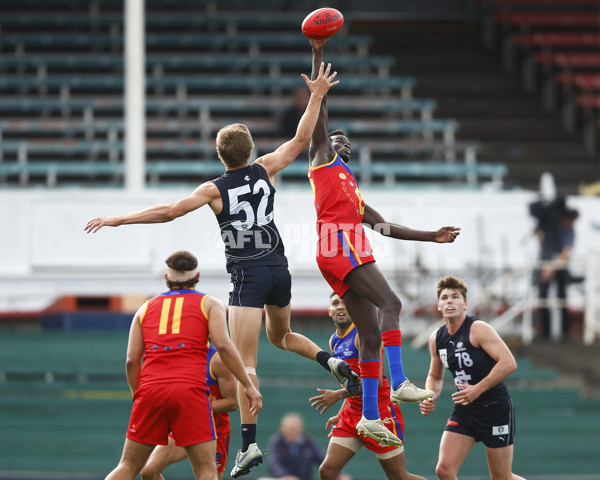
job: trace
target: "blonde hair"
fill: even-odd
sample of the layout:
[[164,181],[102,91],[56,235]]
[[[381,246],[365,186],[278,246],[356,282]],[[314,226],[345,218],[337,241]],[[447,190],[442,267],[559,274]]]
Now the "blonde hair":
[[233,168],[243,166],[249,159],[254,146],[252,137],[246,125],[237,123],[222,127],[217,134],[216,143],[216,148],[219,159],[228,167]]
[[437,298],[439,299],[442,290],[447,289],[452,289],[458,291],[463,297],[466,302],[467,298],[467,286],[465,282],[461,279],[457,277],[451,276],[446,276],[438,281],[436,288],[437,290]]

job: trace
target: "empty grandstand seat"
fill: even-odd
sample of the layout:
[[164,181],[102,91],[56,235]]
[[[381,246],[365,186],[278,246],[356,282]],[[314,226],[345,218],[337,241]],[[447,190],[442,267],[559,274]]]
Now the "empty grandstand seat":
[[[258,73],[264,70],[274,77],[284,70],[302,71],[311,65],[310,54],[291,54],[273,53],[250,56],[244,53],[203,53],[202,55],[194,54],[150,54],[145,57],[147,67],[162,74],[166,71],[179,72],[194,69],[201,69],[205,71],[246,72]],[[104,73],[108,70],[123,71],[123,59],[121,54],[103,54],[91,56],[87,54],[67,54],[63,55],[38,53],[29,55],[0,56],[0,68],[5,71],[22,73],[27,69],[34,71],[94,71]],[[395,58],[391,56],[375,55],[364,58],[348,54],[340,54],[335,57],[335,68],[366,73],[373,71],[384,77],[389,76],[390,68],[395,64]]]
[[[146,101],[146,111],[149,116],[172,114],[193,114],[196,118],[200,115],[207,117],[249,111],[258,115],[279,115],[291,105],[290,99],[284,96],[262,95],[242,96],[244,97],[211,95],[207,97],[187,97],[183,99],[159,97],[149,97]],[[122,96],[106,96],[104,97],[80,98],[67,97],[39,98],[22,97],[0,98],[0,115],[9,113],[23,117],[53,114],[67,116],[74,114],[94,118],[108,116],[122,115],[124,107]],[[328,109],[331,117],[357,114],[364,116],[374,115],[388,117],[399,115],[405,118],[418,117],[424,120],[431,120],[438,103],[432,99],[405,99],[401,98],[363,95],[359,98],[342,94],[328,98]]]
[[[122,3],[115,0],[97,1],[88,8],[63,0],[68,7],[56,5],[46,11],[27,8],[27,3],[5,7],[0,23],[3,29],[0,46],[7,54],[0,56],[0,68],[10,73],[0,78],[0,113],[7,113],[9,118],[0,121],[0,133],[4,138],[2,183],[9,179],[21,185],[40,183],[52,186],[88,179],[113,184],[122,180],[123,138],[123,50],[124,44]],[[161,161],[169,162],[177,178],[177,161],[214,160],[214,135],[221,126],[235,122],[247,123],[255,137],[258,153],[264,153],[263,145],[279,143],[277,121],[292,100],[284,95],[305,84],[297,73],[310,69],[310,46],[297,29],[305,15],[298,8],[284,14],[277,8],[235,11],[235,0],[220,13],[221,5],[211,0],[188,1],[148,0],[146,17],[147,155],[149,179],[164,178]],[[415,78],[392,76],[393,56],[365,56],[373,40],[372,36],[348,34],[345,30],[331,39],[327,50],[335,53],[334,67],[359,74],[345,77],[329,100],[330,125],[346,128],[353,137],[353,143],[369,161],[392,160],[416,154],[415,158],[453,162],[460,151],[473,164],[476,148],[456,146],[456,121],[434,119],[435,100],[412,98]],[[189,15],[200,7],[207,9],[204,15]],[[364,147],[371,137],[380,145]],[[271,0],[275,6],[288,0]],[[184,163],[182,172],[191,167]]]
[[[305,84],[300,76],[281,75],[276,77],[239,75],[179,75],[157,77],[152,75],[146,78],[146,90],[159,89],[180,95],[191,93],[243,92],[258,93],[267,91],[278,93],[282,90],[290,91]],[[120,75],[51,75],[37,76],[15,75],[0,78],[0,89],[12,93],[37,91],[41,94],[62,92],[63,96],[78,93],[113,94],[122,92],[124,87],[124,78]],[[347,78],[336,87],[343,90],[367,92],[398,93],[404,98],[410,98],[415,81],[413,77],[395,77],[360,76]]]
[[[238,34],[234,36],[215,36],[211,34],[193,33],[167,34],[148,34],[145,38],[146,47],[149,52],[157,52],[176,49],[181,53],[181,49],[190,49],[191,53],[199,51],[230,51],[238,49],[256,56],[260,53],[278,51],[298,51],[305,52],[307,48],[306,38],[298,35],[268,33],[256,33]],[[100,34],[38,34],[31,34],[3,34],[0,38],[1,49],[12,48],[17,52],[42,52],[50,50],[55,52],[59,51],[72,52],[75,48],[80,51],[121,52],[124,46],[124,39],[122,35]],[[359,57],[366,57],[373,38],[365,35],[349,35],[347,36],[334,36],[328,44],[331,51],[355,51]]]
[[519,61],[523,63],[523,68],[528,68],[527,64],[533,61],[531,57],[531,53],[539,50],[546,51],[559,51],[565,49],[589,50],[593,51],[597,49],[600,44],[600,34],[592,32],[552,32],[539,32],[531,34],[523,34],[509,35],[503,43],[503,57],[504,65],[508,70],[512,70]]

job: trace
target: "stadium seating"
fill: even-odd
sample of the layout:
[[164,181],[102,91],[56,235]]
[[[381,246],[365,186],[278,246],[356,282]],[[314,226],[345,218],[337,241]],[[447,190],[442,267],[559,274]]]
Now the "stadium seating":
[[598,124],[593,103],[577,101],[577,97],[598,89],[596,77],[600,71],[600,37],[598,33],[600,26],[600,2],[593,0],[570,1],[562,0],[485,0],[481,2],[486,14],[485,42],[489,49],[501,44],[505,68],[511,70],[518,68],[523,80],[524,88],[530,92],[539,92],[545,109],[549,112],[562,112],[563,122],[568,132],[581,132],[586,150],[591,154],[598,153]]
[[[176,56],[161,54],[146,55],[146,67],[162,74],[166,71],[170,73],[192,69],[206,69],[211,71],[240,72],[250,72],[257,74],[262,71],[268,72],[270,76],[278,76],[282,70],[298,72],[310,65],[310,55],[302,54],[263,54],[251,57],[246,54],[233,53],[227,54],[180,55]],[[27,69],[34,71],[96,71],[102,73],[109,69],[113,71],[123,71],[123,60],[121,55],[111,54],[93,55],[47,55],[33,54],[20,57],[0,57],[0,70],[20,72]],[[363,58],[350,54],[342,54],[335,57],[335,68],[356,70],[366,73],[372,71],[383,77],[389,76],[389,71],[395,62],[395,58],[390,56],[374,55]]]
[[[145,39],[146,48],[151,51],[186,48],[196,51],[214,51],[239,49],[254,56],[266,52],[279,52],[292,49],[298,51],[306,50],[307,42],[305,38],[297,35],[292,36],[270,33],[253,33],[239,34],[232,36],[217,36],[206,34],[185,33],[176,35],[166,34],[147,35]],[[54,52],[69,51],[119,52],[123,50],[124,42],[122,35],[92,34],[58,34],[7,34],[0,37],[0,45],[3,49],[12,48],[17,52],[28,52],[37,53],[49,50]],[[354,51],[360,57],[365,57],[372,40],[369,36],[350,35],[345,37],[332,37],[331,48],[335,51]]]
[[[4,332],[1,339],[0,362],[0,463],[4,472],[20,472],[25,464],[29,472],[43,472],[47,475],[72,476],[77,472],[101,477],[118,463],[131,404],[131,397],[124,375],[127,332],[83,332],[47,331],[42,333],[30,332]],[[600,400],[581,397],[575,390],[557,387],[559,380],[556,370],[536,368],[527,358],[517,358],[519,369],[510,376],[508,382],[516,409],[517,425],[514,472],[524,476],[573,475],[592,471],[597,462],[597,446],[594,439],[600,426]],[[265,406],[259,418],[258,443],[266,447],[269,436],[277,430],[280,417],[288,411],[298,411],[304,416],[307,431],[325,448],[327,439],[324,427],[328,414],[320,415],[311,407],[308,398],[317,394],[316,387],[336,389],[336,382],[318,364],[271,346],[263,332],[260,338],[257,369]],[[424,418],[413,404],[404,407],[407,470],[425,476],[434,475],[439,439],[451,407],[450,394],[453,389],[448,376],[436,413]],[[422,385],[429,363],[427,350],[415,350],[408,344],[403,346],[403,358],[411,379]],[[373,455],[361,451],[345,470],[358,480],[371,479],[381,469]],[[472,454],[461,470],[464,475],[484,475],[487,470],[483,451]],[[331,331],[324,329],[299,330],[326,349]],[[190,468],[185,461],[168,469],[164,475],[174,478],[189,476]],[[231,450],[239,445],[238,414],[233,412]],[[560,442],[564,451],[561,456],[549,455],[557,441],[556,424],[560,423]],[[254,471],[259,476],[267,475],[266,463]]]
[[[298,73],[310,69],[309,45],[298,29],[310,2],[292,5],[286,0],[270,0],[254,11],[235,1],[225,7],[214,1],[191,2],[187,1],[149,0],[146,5],[147,175],[152,184],[172,177],[175,181],[187,176],[188,182],[205,179],[196,172],[214,172],[214,168],[196,160],[214,160],[214,133],[226,123],[243,122],[250,127],[260,154],[281,141],[278,120],[291,103],[290,92],[305,85]],[[123,181],[124,136],[123,127],[123,76],[124,18],[121,1],[99,0],[87,8],[67,0],[37,10],[11,0],[0,6],[1,46],[0,69],[8,74],[0,77],[0,133],[4,141],[0,149],[0,183],[13,186],[84,184],[114,186]],[[456,141],[457,121],[434,118],[436,100],[414,98],[415,77],[391,73],[396,65],[394,56],[368,55],[374,37],[344,30],[327,44],[335,67],[345,77],[329,100],[330,126],[347,129],[360,156],[365,181],[391,182],[409,179],[445,177],[448,182],[470,179],[469,185],[476,185],[479,178],[493,177],[497,183],[507,169],[485,165],[478,168],[476,144]],[[406,166],[377,171],[376,163],[407,159],[413,153],[414,159],[426,160],[417,170]],[[200,7],[206,9],[203,15],[189,15]],[[263,10],[268,2],[274,3],[269,11]],[[431,168],[430,173],[421,173],[422,168]],[[290,171],[288,178],[299,177]]]

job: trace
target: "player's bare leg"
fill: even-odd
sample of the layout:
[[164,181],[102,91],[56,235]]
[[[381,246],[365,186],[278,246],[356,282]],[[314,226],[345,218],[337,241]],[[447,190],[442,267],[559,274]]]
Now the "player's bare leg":
[[265,305],[266,313],[266,330],[269,341],[278,348],[291,351],[314,361],[321,348],[305,336],[292,331],[290,326],[291,310],[290,303],[288,305],[282,308],[275,305]]
[[339,444],[334,441],[330,441],[327,450],[325,458],[319,468],[319,480],[336,480],[342,469],[351,459],[355,455],[354,451]]
[[[287,306],[282,308],[275,305],[266,305],[266,327],[267,335],[272,344],[277,347],[282,349],[291,351],[312,360],[318,361],[317,354],[323,350],[311,340],[303,335],[292,331],[290,326],[291,310],[289,303]],[[359,377],[346,362],[330,355],[327,364],[329,370],[336,380],[352,395],[360,394],[361,385]]]
[[203,479],[212,480],[217,480],[217,470],[215,461],[216,453],[216,440],[212,440],[210,441],[184,447],[191,464],[194,475],[197,480]]
[[[256,371],[257,365],[257,353],[262,321],[262,308],[229,306],[229,327],[232,340],[241,357],[243,363],[254,384],[258,389],[258,383]],[[243,423],[256,423],[258,417],[250,413],[249,409],[248,402],[243,391],[243,386],[238,383],[238,397],[241,421]]]
[[360,338],[359,351],[359,366],[361,374],[363,397],[362,417],[356,426],[358,433],[373,439],[382,444],[398,446],[402,445],[401,440],[388,429],[380,419],[377,401],[377,394],[379,378],[381,371],[380,349],[381,343],[380,333],[377,317],[377,310],[373,304],[350,288],[342,297],[348,313],[353,320]]
[[132,480],[137,476],[144,466],[147,460],[155,447],[154,445],[143,444],[126,438],[121,458],[118,465],[104,480]]
[[436,474],[440,480],[456,480],[458,471],[464,460],[476,443],[472,437],[444,430],[440,443],[438,462],[436,468]]
[[169,436],[167,445],[158,445],[154,450],[140,473],[141,480],[165,480],[161,474],[161,473],[166,467],[174,463],[181,461],[187,457],[185,449],[176,445],[175,440]]
[[[257,389],[259,388],[256,370],[257,366],[257,353],[262,321],[262,308],[229,306],[229,327],[232,340],[238,351],[248,374]],[[252,467],[262,463],[262,454],[255,441],[257,417],[250,412],[248,401],[244,393],[243,385],[238,382],[238,400],[242,430],[242,448],[237,452],[236,459],[231,475],[234,478],[247,474]]]
[[405,455],[403,447],[398,448],[400,449],[377,455],[380,464],[386,474],[386,477],[390,480],[426,480],[425,478],[420,476],[409,473],[406,468]]
[[509,445],[509,446],[498,448],[492,448],[486,447],[486,453],[489,471],[491,480],[512,480],[522,478],[512,474],[512,465],[514,450],[514,445]]
[[[372,348],[379,348],[380,344],[372,337],[380,331],[375,328],[380,325],[381,336],[385,349],[390,371],[392,392],[390,398],[394,403],[415,402],[424,400],[433,396],[433,391],[418,388],[408,381],[404,373],[401,357],[401,340],[399,315],[402,307],[401,301],[393,291],[374,261],[357,267],[348,274],[344,280],[352,288],[345,294],[343,299],[360,333],[361,343],[365,340],[369,343],[363,353],[370,356],[361,358],[375,358]],[[351,309],[367,312],[367,308],[361,304],[360,297],[379,309],[379,321],[377,315],[377,310],[368,310],[369,314],[365,317],[355,316]],[[370,335],[367,339],[363,336],[365,332]],[[355,315],[360,315],[361,311],[357,311]]]

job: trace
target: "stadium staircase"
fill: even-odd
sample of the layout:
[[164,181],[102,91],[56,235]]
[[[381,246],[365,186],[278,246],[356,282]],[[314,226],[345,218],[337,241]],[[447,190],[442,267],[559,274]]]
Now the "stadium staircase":
[[[123,321],[116,331],[83,330],[94,323],[80,321],[71,323],[68,330],[46,329],[41,332],[2,331],[0,342],[0,479],[23,478],[100,479],[115,466],[119,459],[131,404],[131,397],[123,374],[128,329]],[[536,367],[525,356],[517,356],[518,368],[508,382],[517,412],[517,430],[514,471],[528,478],[547,478],[551,475],[573,478],[577,475],[592,475],[598,473],[597,434],[600,428],[600,397],[583,398],[575,388],[561,386],[561,377],[555,369]],[[320,415],[309,406],[308,398],[316,394],[316,387],[336,388],[335,381],[319,366],[291,353],[278,350],[263,335],[260,340],[258,373],[264,400],[264,409],[260,416],[258,439],[260,445],[266,447],[269,436],[277,430],[279,419],[288,411],[299,411],[304,417],[307,431],[325,448],[327,441],[324,425],[331,412]],[[431,478],[434,474],[440,435],[451,407],[449,399],[452,389],[449,377],[435,413],[427,417],[421,416],[416,405],[402,407],[405,420],[406,460],[409,471]],[[428,352],[405,345],[403,349],[405,368],[412,380],[422,385],[429,365]],[[346,469],[356,480],[381,479],[379,466],[373,456],[362,450]],[[478,444],[461,471],[465,478],[487,478],[484,449]],[[192,470],[183,462],[166,469],[166,478],[189,478]],[[327,349],[330,331],[310,329],[302,332]],[[232,413],[232,457],[240,441],[237,425],[239,418],[237,413]],[[254,470],[249,478],[269,475],[264,464]]]

